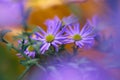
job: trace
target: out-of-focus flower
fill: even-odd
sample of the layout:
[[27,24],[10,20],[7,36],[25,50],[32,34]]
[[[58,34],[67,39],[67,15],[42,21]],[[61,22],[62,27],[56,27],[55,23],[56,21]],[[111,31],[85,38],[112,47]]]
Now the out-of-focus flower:
[[68,26],[66,30],[66,34],[68,35],[67,40],[66,38],[65,43],[73,43],[73,42],[80,48],[84,47],[82,46],[88,47],[92,46],[94,41],[94,36],[96,36],[92,34],[93,30],[93,26],[92,28],[87,22],[85,25],[80,32],[80,27],[79,23],[75,23],[77,24],[73,24],[73,26]]
[[46,33],[43,29],[39,28],[40,32],[40,33],[37,32],[35,33],[36,37],[35,39],[41,41],[43,44],[41,48],[40,47],[40,51],[42,52],[42,54],[47,50],[48,50],[51,45],[55,47],[56,51],[58,51],[58,45],[62,44],[62,40],[66,39],[64,38],[67,38],[62,35],[65,29],[64,29],[60,31],[59,31],[62,25],[62,23],[57,16],[56,18],[55,16],[54,20],[48,20],[44,23],[46,24],[48,28],[47,27],[47,31]]
[[10,0],[0,0],[0,29],[1,27],[10,26],[14,26],[20,24],[22,19],[21,12],[21,5],[23,0],[18,1]]
[[74,24],[74,23],[78,22],[79,18],[77,16],[71,15],[67,17],[65,17],[62,19],[63,23],[63,24],[68,25]]
[[28,46],[28,48],[23,52],[29,57],[35,58],[33,57],[35,57],[35,53],[36,53],[33,46]]

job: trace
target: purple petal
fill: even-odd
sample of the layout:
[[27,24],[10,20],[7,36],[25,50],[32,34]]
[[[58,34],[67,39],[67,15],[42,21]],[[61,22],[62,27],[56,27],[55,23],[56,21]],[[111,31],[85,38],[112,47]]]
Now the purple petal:
[[72,26],[68,26],[69,30],[73,35],[74,33],[74,32],[72,28]]
[[46,50],[48,50],[51,44],[49,42],[46,48]]
[[53,47],[54,46],[56,51],[58,51],[58,45],[56,43],[52,42]]
[[66,39],[68,40],[64,40],[63,43],[64,44],[73,43],[75,41],[71,39]]
[[45,21],[45,23],[47,27],[47,33],[49,34],[53,33],[53,24],[54,22],[53,21],[48,19],[48,20]]
[[88,23],[86,23],[80,32],[81,35],[84,33],[89,26],[88,27]]
[[85,45],[80,41],[78,41],[79,44],[83,46]]
[[41,48],[40,50],[43,55],[45,51],[49,49],[50,45],[50,43],[45,43]]
[[55,37],[55,39],[66,39],[66,37],[61,37],[63,36],[59,37]]
[[95,39],[91,37],[90,38],[86,37],[88,38],[83,38],[83,40],[89,40],[90,41]]
[[63,43],[57,40],[54,40],[54,43],[58,44],[62,44]]
[[58,34],[57,32],[56,36],[60,36],[61,35],[65,32],[66,28],[65,26],[63,29],[62,27],[62,29]]
[[40,51],[47,50],[45,48],[47,47],[48,43],[46,43],[41,47]]
[[34,33],[37,37],[44,38],[44,36],[37,32]]
[[79,42],[75,42],[76,45],[80,48],[82,48],[82,46]]
[[78,33],[80,32],[80,24],[78,23],[72,25],[74,26],[74,32],[75,30],[77,34]]
[[66,28],[66,33],[70,35],[73,35],[73,33],[67,29]]
[[40,32],[44,35],[46,35],[46,33],[40,26],[39,28]]

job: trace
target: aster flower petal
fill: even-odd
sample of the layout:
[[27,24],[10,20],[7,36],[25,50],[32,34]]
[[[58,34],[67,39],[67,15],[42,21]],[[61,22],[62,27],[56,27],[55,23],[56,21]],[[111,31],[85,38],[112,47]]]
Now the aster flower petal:
[[76,45],[80,48],[82,48],[82,46],[79,42],[75,42]]
[[71,39],[67,39],[63,41],[64,44],[73,43],[75,41]]
[[58,44],[62,44],[63,43],[57,40],[55,40],[54,43]]
[[66,37],[62,36],[58,37],[56,37],[54,38],[58,40],[59,39],[63,40],[61,39],[66,39]]
[[37,32],[34,33],[37,37],[44,38],[44,36]]
[[86,29],[87,30],[89,26],[88,27],[88,23],[86,23],[80,32],[81,36],[85,31],[86,33]]
[[68,27],[69,29],[69,33],[70,31],[73,35],[74,31],[72,28],[73,27],[69,25]]
[[54,42],[51,44],[54,46],[56,51],[58,52],[58,45]]
[[72,25],[74,26],[74,32],[75,30],[77,34],[78,33],[80,32],[80,24],[78,23]]
[[64,31],[65,33],[66,27],[65,25],[61,30],[61,31],[58,32],[60,33],[56,33],[56,37],[59,36],[63,35],[61,36],[63,36]]
[[59,30],[62,25],[62,23],[61,22],[57,22],[56,27],[55,26],[53,34],[55,35]]
[[48,20],[45,21],[45,25],[47,26],[47,33],[52,34],[53,32],[53,28],[52,28],[54,24],[54,22],[48,19]]
[[44,35],[46,35],[46,33],[40,26],[39,28],[40,32]]
[[43,51],[44,49],[47,50],[45,48],[47,47],[48,43],[46,43],[41,47],[40,51]]

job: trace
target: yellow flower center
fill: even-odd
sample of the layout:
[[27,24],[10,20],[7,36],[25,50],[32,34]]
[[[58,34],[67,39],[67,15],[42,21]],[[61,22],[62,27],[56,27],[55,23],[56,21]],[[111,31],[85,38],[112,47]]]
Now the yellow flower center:
[[34,47],[30,45],[29,47],[28,45],[28,51],[34,51]]
[[55,38],[54,35],[50,34],[46,36],[46,41],[48,42],[52,42],[54,39]]
[[77,41],[82,39],[82,38],[79,34],[75,34],[73,37],[74,40]]

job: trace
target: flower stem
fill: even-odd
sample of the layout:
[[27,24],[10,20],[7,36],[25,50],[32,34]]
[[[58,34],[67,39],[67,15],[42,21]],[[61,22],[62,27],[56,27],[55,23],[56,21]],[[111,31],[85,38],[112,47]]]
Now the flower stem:
[[73,48],[73,56],[76,56],[78,53],[78,47],[74,45]]
[[22,80],[25,75],[29,70],[31,67],[32,66],[30,66],[26,68],[23,72],[18,78],[17,80]]

